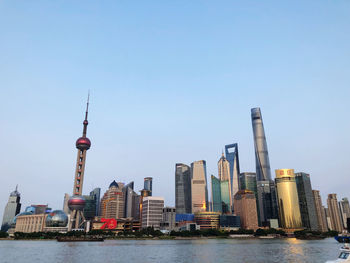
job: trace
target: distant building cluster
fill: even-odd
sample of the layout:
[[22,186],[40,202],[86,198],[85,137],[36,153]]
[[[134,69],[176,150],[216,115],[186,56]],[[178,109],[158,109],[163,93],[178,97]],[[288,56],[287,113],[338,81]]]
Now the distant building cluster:
[[279,228],[289,231],[305,229],[325,232],[329,230],[340,232],[348,228],[347,224],[350,220],[350,210],[348,198],[337,201],[337,194],[328,194],[327,207],[323,206],[319,190],[312,189],[310,175],[303,172],[295,173],[293,169],[275,169],[275,179],[272,178],[267,145],[260,108],[252,108],[251,113],[255,151],[256,172],[240,172],[238,143],[227,144],[218,162],[218,176],[211,175],[209,183],[206,169],[206,160],[195,161],[188,165],[181,163],[175,164],[175,207],[166,206],[164,198],[153,195],[153,177],[144,177],[144,188],[138,192],[134,190],[134,182],[127,183],[112,181],[103,196],[100,188],[95,188],[87,195],[82,194],[83,183],[85,171],[86,155],[91,146],[91,141],[87,138],[88,114],[88,101],[83,126],[83,135],[76,141],[77,155],[76,168],[72,195],[64,194],[63,210],[53,210],[46,205],[30,205],[21,214],[21,197],[17,188],[11,193],[5,209],[1,229],[10,233],[19,232],[65,232],[73,230],[102,230],[118,232],[125,231],[135,231],[149,227],[166,232],[173,231],[189,231],[208,229],[234,230],[243,229],[256,230],[260,228]]
[[176,212],[179,219],[178,223],[190,224],[182,214],[193,214],[193,222],[206,227],[210,225],[216,228],[225,228],[219,223],[223,217],[232,217],[232,225],[225,224],[229,227],[237,227],[255,230],[260,227],[281,228],[288,231],[292,231],[304,229],[324,232],[330,230],[341,232],[348,228],[347,224],[350,220],[350,209],[348,199],[344,198],[338,202],[336,194],[328,194],[327,208],[324,207],[318,190],[312,190],[310,175],[303,172],[295,173],[293,169],[276,169],[275,174],[275,180],[272,179],[266,138],[260,108],[252,108],[251,115],[255,150],[256,172],[240,172],[238,148],[237,142],[225,146],[225,151],[219,159],[218,164],[218,178],[211,174],[211,198],[208,200],[208,192],[206,168],[206,162],[202,160],[193,162],[190,166],[180,163],[176,164],[175,173],[175,190]]

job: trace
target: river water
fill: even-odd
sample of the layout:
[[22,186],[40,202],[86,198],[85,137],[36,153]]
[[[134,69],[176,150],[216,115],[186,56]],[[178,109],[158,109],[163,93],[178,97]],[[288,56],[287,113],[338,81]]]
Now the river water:
[[268,263],[273,262],[314,263],[324,262],[335,259],[339,253],[339,249],[341,245],[331,238],[323,240],[309,241],[305,241],[293,239],[249,239],[245,240],[227,239],[170,240],[106,240],[103,242],[72,242],[68,243],[52,241],[0,241],[0,263],[20,262],[31,263],[38,262],[63,263],[102,263],[116,263],[121,262],[134,263],[138,262],[147,263],[169,262],[184,263],[219,263],[234,262],[238,263],[245,262],[249,263],[254,262]]

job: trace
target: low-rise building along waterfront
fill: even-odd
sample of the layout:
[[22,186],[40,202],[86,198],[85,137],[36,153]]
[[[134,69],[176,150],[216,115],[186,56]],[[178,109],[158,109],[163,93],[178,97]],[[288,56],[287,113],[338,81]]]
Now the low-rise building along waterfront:
[[220,213],[218,212],[197,212],[199,213],[195,213],[194,218],[196,224],[199,225],[201,230],[206,229],[219,229],[220,217]]

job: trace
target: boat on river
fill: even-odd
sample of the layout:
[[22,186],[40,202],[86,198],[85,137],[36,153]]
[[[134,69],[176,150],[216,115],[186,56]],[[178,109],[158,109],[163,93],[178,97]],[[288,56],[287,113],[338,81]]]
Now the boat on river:
[[55,239],[59,242],[103,242],[104,240],[104,238],[103,237],[85,236],[80,237],[68,236],[60,236],[62,237],[58,237]]
[[348,235],[341,235],[333,237],[340,243],[350,243],[350,236]]
[[328,261],[325,263],[340,263],[338,262],[345,263],[350,263],[350,248],[348,244],[346,244],[340,249],[340,253],[337,259],[333,261]]

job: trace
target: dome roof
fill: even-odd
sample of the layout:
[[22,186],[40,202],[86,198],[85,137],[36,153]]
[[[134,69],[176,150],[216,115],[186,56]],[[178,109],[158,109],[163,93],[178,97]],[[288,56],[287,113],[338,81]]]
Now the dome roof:
[[54,210],[53,212],[49,213],[45,221],[46,227],[63,227],[67,226],[68,222],[68,216],[61,210]]
[[90,142],[89,138],[85,137],[81,137],[77,139],[76,144],[76,148],[80,149],[81,150],[88,150],[91,146],[91,140]]
[[119,187],[118,183],[114,180],[110,185],[109,188],[112,188],[110,187],[115,186],[116,188],[120,188]]

